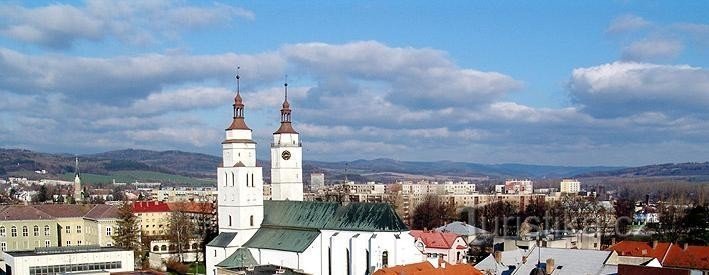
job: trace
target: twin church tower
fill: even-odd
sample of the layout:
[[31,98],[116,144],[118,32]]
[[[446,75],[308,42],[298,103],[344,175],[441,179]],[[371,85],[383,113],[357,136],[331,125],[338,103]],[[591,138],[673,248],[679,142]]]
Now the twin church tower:
[[[226,130],[226,139],[222,142],[223,150],[223,164],[217,169],[218,175],[218,219],[220,232],[239,232],[237,239],[245,238],[244,243],[259,228],[263,219],[263,188],[262,167],[257,166],[256,157],[256,144],[252,137],[252,131],[246,124],[244,117],[244,104],[240,92],[239,83],[240,77],[237,73],[237,91],[233,106],[233,120],[231,124]],[[273,140],[271,144],[271,183],[273,200],[280,200],[303,201],[302,163],[302,149],[298,134],[294,129],[291,122],[291,111],[287,96],[287,83],[284,83],[285,97],[282,105],[280,126],[273,134]]]

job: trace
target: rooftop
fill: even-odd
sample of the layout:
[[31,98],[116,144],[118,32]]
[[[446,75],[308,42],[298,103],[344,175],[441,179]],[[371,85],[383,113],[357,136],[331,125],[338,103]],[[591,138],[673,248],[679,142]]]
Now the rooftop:
[[124,249],[117,247],[102,247],[94,245],[86,245],[82,246],[75,246],[53,247],[38,247],[33,250],[21,251],[16,251],[4,252],[14,257],[36,256],[40,255],[59,254],[65,254],[88,253],[107,252],[128,251],[132,251],[128,249]]
[[484,274],[470,265],[462,264],[454,265],[446,264],[445,267],[435,268],[430,262],[422,262],[413,264],[390,267],[380,269],[374,272],[373,275],[455,275],[460,274],[481,275]]
[[700,269],[705,270],[709,270],[709,246],[701,246],[685,245],[663,242],[657,242],[654,248],[652,242],[628,241],[622,241],[606,249],[609,251],[616,251],[619,256],[644,257],[648,257],[657,258],[663,266]]
[[436,248],[449,249],[453,247],[457,238],[461,238],[457,235],[452,233],[446,233],[433,231],[411,230],[410,233],[414,238],[419,239],[429,248]]

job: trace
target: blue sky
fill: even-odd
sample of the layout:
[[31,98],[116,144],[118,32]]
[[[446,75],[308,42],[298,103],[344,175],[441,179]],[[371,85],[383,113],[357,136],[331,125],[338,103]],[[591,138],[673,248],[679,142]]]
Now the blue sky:
[[454,1],[445,3],[427,1],[387,2],[277,2],[269,1],[217,2],[166,1],[120,2],[92,1],[3,2],[0,10],[0,99],[0,146],[55,152],[86,153],[125,148],[172,149],[218,154],[223,128],[229,124],[235,66],[240,66],[247,119],[259,144],[259,154],[267,159],[268,139],[278,125],[278,107],[282,100],[283,75],[288,74],[296,129],[303,135],[306,160],[346,160],[384,157],[405,160],[450,160],[489,163],[508,162],[571,165],[636,165],[668,162],[707,161],[709,157],[709,63],[709,4],[701,1],[559,1],[539,3]]

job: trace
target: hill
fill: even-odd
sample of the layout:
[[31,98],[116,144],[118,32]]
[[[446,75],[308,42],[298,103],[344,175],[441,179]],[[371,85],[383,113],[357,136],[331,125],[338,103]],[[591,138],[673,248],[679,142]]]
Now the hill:
[[584,173],[577,176],[579,177],[671,177],[684,176],[705,177],[709,176],[709,162],[698,163],[694,162],[688,163],[671,163],[651,165],[637,167],[627,168],[605,171],[599,171]]
[[[399,179],[454,179],[487,178],[554,178],[569,177],[580,174],[603,173],[600,171],[618,170],[618,167],[587,167],[511,164],[486,164],[446,161],[403,161],[381,158],[370,160],[358,160],[347,162],[303,161],[304,175],[314,172],[325,172],[329,180],[346,178],[359,181],[371,180],[388,181]],[[221,161],[220,157],[205,154],[176,151],[159,151],[128,149],[79,156],[81,160],[81,172],[85,174],[93,174],[95,180],[105,181],[114,178],[118,181],[123,180],[155,180],[182,183],[195,180],[214,182],[217,167]],[[0,149],[0,176],[12,175],[33,176],[35,170],[46,170],[50,176],[61,178],[73,172],[74,156],[69,154],[50,154],[17,149]],[[257,161],[264,168],[264,178],[270,177],[270,163],[266,161]]]

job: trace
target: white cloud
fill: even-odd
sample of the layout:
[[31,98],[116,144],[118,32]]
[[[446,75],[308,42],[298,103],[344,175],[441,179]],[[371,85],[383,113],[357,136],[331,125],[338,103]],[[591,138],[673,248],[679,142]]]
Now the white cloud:
[[615,34],[633,31],[643,29],[650,26],[651,24],[650,22],[639,16],[631,14],[627,14],[615,18],[610,24],[606,30],[607,33]]
[[678,56],[680,54],[684,47],[681,41],[672,39],[652,39],[648,40],[637,41],[632,43],[623,49],[622,56],[624,60],[635,61],[648,61],[668,59]]
[[236,18],[253,20],[255,16],[252,11],[224,4],[213,4],[209,6],[189,6],[177,1],[112,1],[94,0],[86,2],[82,5],[53,4],[30,8],[7,4],[0,5],[0,17],[5,18],[0,24],[0,34],[20,41],[56,49],[64,49],[69,48],[79,41],[96,41],[113,38],[135,45],[151,44],[161,38],[173,38],[179,36],[179,32],[199,29],[229,22]]
[[662,112],[668,114],[699,114],[706,115],[709,108],[709,73],[706,69],[684,65],[661,65],[645,63],[615,62],[598,66],[574,69],[569,85],[574,102],[582,106],[584,110],[597,117],[614,117],[650,111]]

